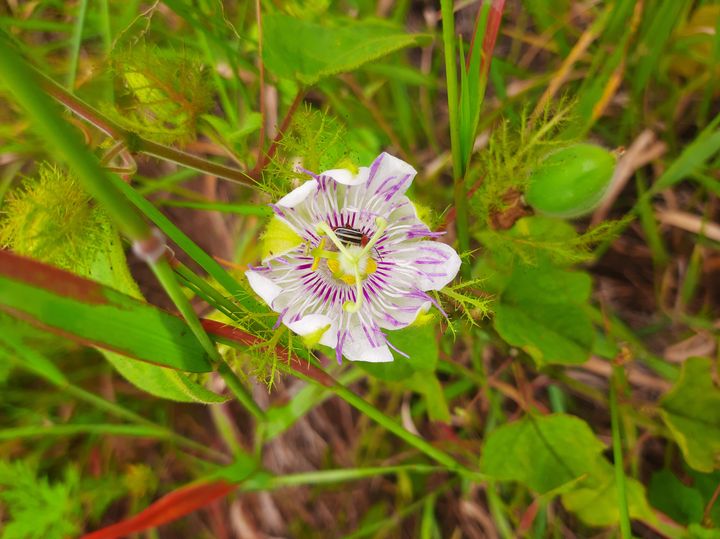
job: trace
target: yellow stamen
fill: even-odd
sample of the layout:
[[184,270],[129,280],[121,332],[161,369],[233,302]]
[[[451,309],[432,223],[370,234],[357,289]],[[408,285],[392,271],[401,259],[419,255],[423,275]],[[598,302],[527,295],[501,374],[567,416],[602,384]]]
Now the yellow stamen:
[[[353,274],[349,274],[342,271],[340,262],[337,258],[327,259],[327,264],[328,268],[332,273],[334,277],[350,285],[355,284],[355,277]],[[367,258],[365,269],[361,276],[364,280],[369,275],[373,274],[377,269],[377,264],[373,258]]]
[[318,269],[321,258],[321,256],[318,256],[318,251],[322,252],[326,241],[326,239],[322,238],[317,248],[313,249],[312,253],[314,258],[312,266],[310,271],[315,271]]

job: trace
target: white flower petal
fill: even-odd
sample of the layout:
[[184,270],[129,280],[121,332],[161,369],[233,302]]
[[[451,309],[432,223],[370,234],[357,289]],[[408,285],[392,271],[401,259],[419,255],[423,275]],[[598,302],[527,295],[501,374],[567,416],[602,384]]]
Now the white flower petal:
[[325,328],[327,328],[319,342],[324,345],[333,348],[337,345],[337,331],[333,327],[333,321],[328,316],[320,314],[309,314],[294,322],[284,324],[294,332],[302,336],[310,335]]
[[411,324],[417,319],[418,315],[426,313],[431,307],[432,303],[419,295],[417,296],[408,296],[396,299],[391,303],[396,307],[390,312],[385,312],[382,317],[376,320],[378,326],[384,329],[395,330],[401,329]]
[[312,194],[316,192],[318,187],[318,183],[314,178],[304,183],[280,199],[277,203],[278,206],[293,208],[300,204]]
[[274,300],[282,293],[282,288],[276,284],[269,278],[263,275],[261,272],[250,270],[244,272],[252,289],[272,308]]
[[370,168],[366,167],[359,167],[358,173],[354,175],[350,170],[344,169],[333,169],[326,171],[321,174],[323,176],[328,176],[338,183],[346,185],[359,185],[364,183],[368,180]]
[[384,152],[373,162],[369,170],[369,177],[367,183],[368,197],[383,195],[386,200],[390,200],[398,195],[403,195],[412,182],[417,172],[411,165],[398,158]]
[[440,290],[455,278],[461,265],[461,260],[456,251],[448,245],[440,242],[430,241],[420,241],[414,243],[410,243],[405,247],[391,249],[387,256],[395,262],[402,265],[404,269],[413,271],[416,276],[415,287],[423,291],[434,290]]
[[360,361],[377,363],[388,362],[392,362],[394,358],[388,346],[385,344],[375,347],[373,347],[360,327],[356,326],[350,330],[350,334],[344,343],[342,349],[342,353],[344,357],[351,361]]

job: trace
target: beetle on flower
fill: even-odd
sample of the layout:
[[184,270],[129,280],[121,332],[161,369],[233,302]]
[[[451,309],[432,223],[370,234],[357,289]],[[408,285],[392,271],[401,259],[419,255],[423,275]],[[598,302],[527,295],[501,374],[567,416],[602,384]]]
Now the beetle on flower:
[[259,266],[245,272],[251,287],[279,316],[278,321],[306,339],[335,349],[338,362],[344,357],[352,361],[388,362],[393,360],[392,348],[401,355],[406,355],[391,345],[382,330],[396,330],[409,325],[436,302],[426,291],[441,289],[456,277],[461,260],[453,248],[443,243],[423,239],[438,237],[418,218],[415,207],[405,194],[416,174],[414,167],[389,154],[383,153],[368,167],[361,167],[355,172],[344,169],[335,169],[316,174],[303,171],[313,177],[272,205],[276,217],[298,235],[298,241],[281,253],[274,253]]

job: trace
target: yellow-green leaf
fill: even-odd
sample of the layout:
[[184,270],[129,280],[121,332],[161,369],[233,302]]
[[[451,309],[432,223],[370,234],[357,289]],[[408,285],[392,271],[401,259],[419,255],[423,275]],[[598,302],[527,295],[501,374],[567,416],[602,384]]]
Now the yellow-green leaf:
[[689,466],[699,471],[708,472],[720,467],[720,390],[713,382],[712,360],[705,358],[690,358],[684,363],[679,380],[669,393],[664,396],[661,402],[661,416],[671,432]]

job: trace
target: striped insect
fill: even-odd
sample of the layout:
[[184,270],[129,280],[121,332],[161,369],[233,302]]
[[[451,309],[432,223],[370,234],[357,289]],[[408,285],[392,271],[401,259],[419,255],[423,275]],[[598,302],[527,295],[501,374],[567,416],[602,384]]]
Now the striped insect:
[[[361,231],[350,227],[338,227],[333,229],[334,233],[341,242],[346,245],[353,245],[363,247],[367,245],[370,240],[369,236],[368,236]],[[373,250],[382,261],[382,258],[377,248],[373,247]]]

